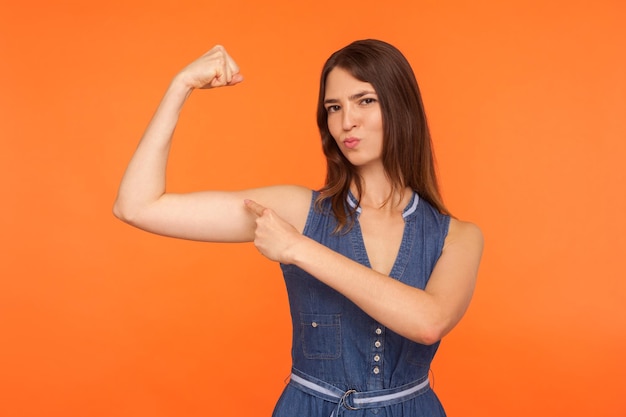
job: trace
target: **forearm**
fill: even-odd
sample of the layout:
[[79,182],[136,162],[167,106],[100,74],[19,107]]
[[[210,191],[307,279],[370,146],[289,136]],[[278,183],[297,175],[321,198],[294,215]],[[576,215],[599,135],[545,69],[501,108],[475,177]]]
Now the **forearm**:
[[345,257],[310,239],[304,237],[293,249],[292,255],[293,263],[347,297],[374,319],[395,332],[419,343],[432,344],[441,338],[446,327],[445,319],[435,297],[427,292],[410,286],[375,271]]
[[423,290],[403,283],[362,265],[303,235],[269,209],[251,200],[245,200],[246,207],[257,216],[254,244],[264,256],[274,261],[297,266],[347,297],[373,318],[389,329],[411,340],[424,344],[432,344],[438,341],[460,321],[470,303],[474,289],[483,245],[482,232],[475,225],[452,219],[441,253]]
[[182,108],[192,89],[184,84],[181,80],[175,78],[170,85],[147,128],[127,168],[120,185],[114,211],[117,216],[123,218],[131,218],[148,205],[158,200],[165,193],[166,175],[166,169],[172,137]]

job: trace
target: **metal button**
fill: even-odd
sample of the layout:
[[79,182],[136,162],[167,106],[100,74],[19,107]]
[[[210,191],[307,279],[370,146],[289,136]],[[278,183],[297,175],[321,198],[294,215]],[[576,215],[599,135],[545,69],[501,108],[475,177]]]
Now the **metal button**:
[[377,335],[381,335],[382,334],[382,330],[381,328],[377,328],[375,331],[375,332]]
[[375,374],[379,374],[380,372],[380,370],[378,366],[377,366],[373,368],[373,373]]
[[380,356],[379,355],[375,355],[374,357],[374,361],[377,362],[381,361],[380,360]]
[[311,324],[313,328],[319,327],[317,326],[319,325],[315,322],[312,322],[312,324]]
[[378,339],[374,344],[376,348],[377,348],[381,347],[381,343]]

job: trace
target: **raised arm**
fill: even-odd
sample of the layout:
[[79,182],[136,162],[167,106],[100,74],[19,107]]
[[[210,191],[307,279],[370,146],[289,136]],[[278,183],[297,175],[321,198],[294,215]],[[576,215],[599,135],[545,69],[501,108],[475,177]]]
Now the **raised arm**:
[[274,207],[281,211],[281,215],[298,229],[302,230],[310,199],[310,191],[298,186],[278,186],[233,192],[207,191],[183,194],[166,193],[166,168],[173,135],[183,105],[194,89],[208,89],[235,85],[244,80],[237,65],[222,46],[216,46],[183,69],[172,81],[145,132],[127,168],[120,185],[113,211],[118,218],[139,228],[158,234],[193,240],[228,242],[251,241],[254,236],[254,218],[244,207],[243,200],[248,197],[263,202],[269,207]]

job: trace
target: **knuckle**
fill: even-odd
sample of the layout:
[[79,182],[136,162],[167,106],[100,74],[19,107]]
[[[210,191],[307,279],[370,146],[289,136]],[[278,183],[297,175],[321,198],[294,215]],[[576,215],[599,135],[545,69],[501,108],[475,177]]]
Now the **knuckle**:
[[214,58],[214,62],[216,66],[220,68],[224,67],[225,63],[225,60],[223,56],[217,56]]

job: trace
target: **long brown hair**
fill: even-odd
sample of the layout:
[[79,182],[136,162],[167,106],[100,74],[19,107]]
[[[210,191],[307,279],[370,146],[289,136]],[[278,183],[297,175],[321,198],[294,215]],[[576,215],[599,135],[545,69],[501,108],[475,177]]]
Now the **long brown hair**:
[[331,70],[338,67],[347,71],[358,80],[370,83],[377,93],[381,108],[383,124],[383,141],[382,160],[385,172],[392,184],[392,191],[402,192],[405,187],[411,188],[443,214],[449,214],[442,200],[436,176],[435,163],[430,134],[419,88],[411,66],[401,52],[393,46],[383,41],[369,39],[356,41],[332,54],[324,65],[321,76],[317,112],[317,122],[327,163],[327,171],[325,183],[316,202],[316,206],[320,208],[323,201],[330,199],[333,212],[338,220],[337,231],[353,225],[355,208],[345,206],[351,183],[354,182],[358,193],[356,197],[359,201],[362,194],[362,183],[355,167],[343,155],[329,131],[327,123],[327,111],[324,105],[326,80]]

